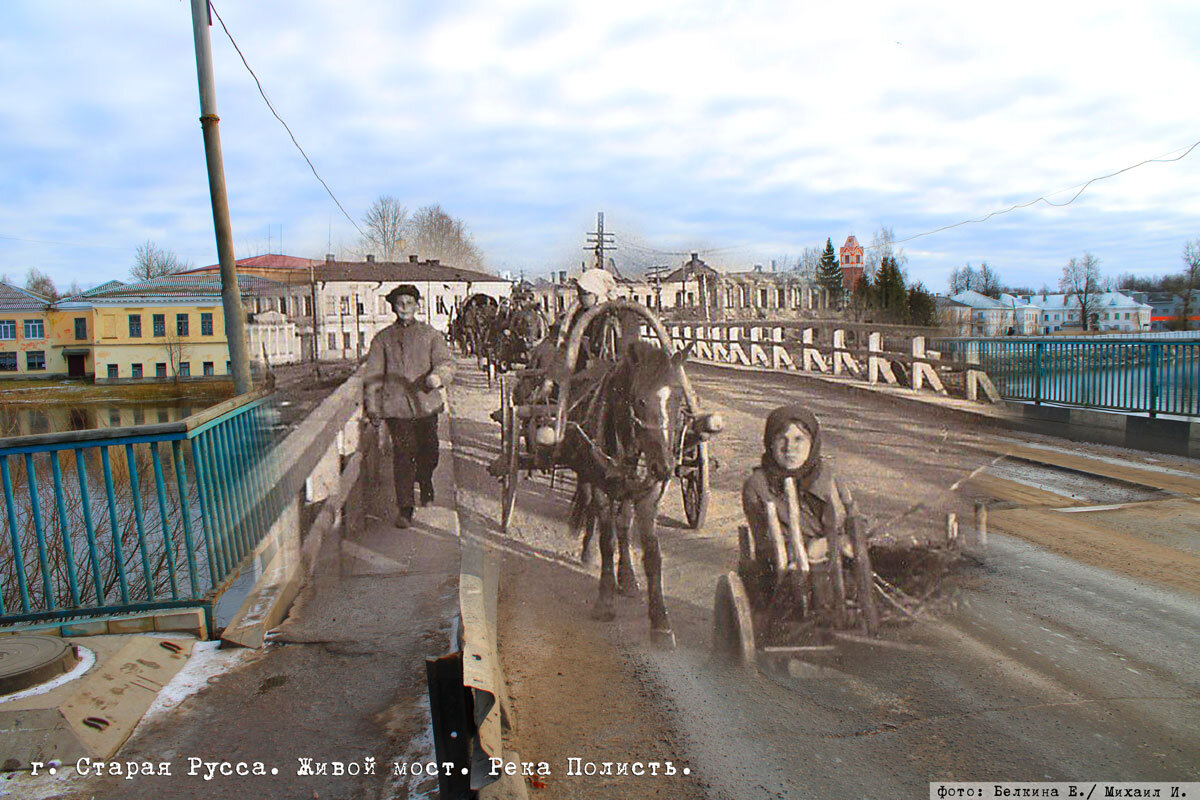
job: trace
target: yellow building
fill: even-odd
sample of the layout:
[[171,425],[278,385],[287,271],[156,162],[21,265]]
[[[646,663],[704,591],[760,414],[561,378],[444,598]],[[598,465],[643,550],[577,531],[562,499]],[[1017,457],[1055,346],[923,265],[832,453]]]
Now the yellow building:
[[0,378],[25,377],[33,378],[66,375],[67,368],[60,352],[52,346],[51,334],[53,330],[52,313],[49,300],[34,293],[0,282]]
[[[95,381],[166,380],[227,376],[231,374],[222,303],[220,277],[216,275],[169,275],[131,284],[108,284],[86,292],[59,305],[63,312],[72,311],[68,306],[88,306],[92,309],[91,349]],[[240,276],[239,285],[243,298],[274,290],[273,282],[256,276]]]

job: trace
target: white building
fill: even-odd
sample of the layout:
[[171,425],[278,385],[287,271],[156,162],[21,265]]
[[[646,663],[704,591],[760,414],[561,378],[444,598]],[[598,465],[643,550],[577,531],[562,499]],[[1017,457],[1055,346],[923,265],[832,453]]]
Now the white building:
[[[1153,309],[1149,304],[1140,302],[1120,292],[1106,292],[1095,295],[1091,300],[1089,312],[1091,319],[1088,329],[1092,331],[1106,331],[1137,332],[1150,330]],[[1041,310],[1042,319],[1039,324],[1039,333],[1045,334],[1067,330],[1083,330],[1081,307],[1078,296],[1071,294],[1039,294],[1018,298]]]

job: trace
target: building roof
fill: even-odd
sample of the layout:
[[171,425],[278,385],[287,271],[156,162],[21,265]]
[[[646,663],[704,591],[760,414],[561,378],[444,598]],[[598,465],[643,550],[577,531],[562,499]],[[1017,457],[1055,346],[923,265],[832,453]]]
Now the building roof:
[[951,296],[951,299],[975,309],[980,310],[1005,309],[1011,307],[1003,303],[973,290],[967,290]]
[[[1139,302],[1120,292],[1103,292],[1095,296],[1092,306],[1094,311],[1117,309],[1126,309],[1130,310],[1151,307],[1147,304]],[[1030,296],[1028,300],[1029,304],[1043,310],[1056,311],[1079,307],[1078,297],[1073,294],[1048,294],[1044,296],[1039,294]]]
[[0,283],[0,310],[28,310],[47,308],[51,302],[49,299],[27,290],[4,283]]
[[844,244],[839,248],[839,252],[841,251],[848,250],[854,252],[860,251],[863,249],[854,235],[850,235]]
[[[221,277],[216,274],[186,274],[178,273],[128,284],[112,281],[77,296],[71,300],[112,301],[201,298],[219,298],[221,294]],[[273,292],[284,288],[282,283],[252,275],[239,275],[238,282],[242,296]]]
[[952,308],[971,308],[971,307],[950,297],[938,295],[934,297],[935,306],[939,307]]
[[[239,267],[247,267],[285,269],[306,269],[324,262],[323,261],[278,254],[266,254],[238,259],[234,263]],[[186,271],[180,274],[202,273],[219,270],[219,263]]]
[[436,260],[410,262],[348,262],[328,261],[322,262],[314,269],[314,276],[317,281],[402,282],[510,282],[497,275],[443,264]]

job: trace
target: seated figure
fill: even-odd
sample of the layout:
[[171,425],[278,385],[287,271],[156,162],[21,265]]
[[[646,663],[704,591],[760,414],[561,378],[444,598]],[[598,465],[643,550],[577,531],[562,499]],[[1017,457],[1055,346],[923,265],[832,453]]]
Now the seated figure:
[[[779,556],[772,539],[768,515],[773,507],[781,531],[788,532],[790,519],[785,480],[791,478],[796,484],[800,527],[807,556],[815,577],[828,565],[828,533],[835,528],[841,530],[846,518],[846,507],[850,500],[848,490],[838,485],[831,468],[821,455],[821,433],[819,420],[806,408],[797,404],[774,409],[766,421],[763,440],[764,450],[760,463],[744,482],[742,494],[743,511],[751,533],[755,558],[754,575],[747,575],[747,589],[755,601],[769,603],[775,594]],[[787,560],[794,563],[797,559],[789,540],[787,544]],[[814,580],[814,592],[820,595],[818,581]],[[848,556],[848,543],[842,548]]]

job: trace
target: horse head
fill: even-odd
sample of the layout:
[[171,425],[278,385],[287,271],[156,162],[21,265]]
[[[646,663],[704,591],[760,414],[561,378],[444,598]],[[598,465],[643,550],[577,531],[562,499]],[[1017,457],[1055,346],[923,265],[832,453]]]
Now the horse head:
[[681,368],[687,357],[686,351],[670,355],[660,348],[643,341],[635,341],[627,348],[614,376],[613,391],[616,401],[612,407],[612,426],[619,449],[625,460],[635,466],[636,477],[640,480],[658,483],[668,480],[673,473],[675,428],[680,417],[682,375]]

